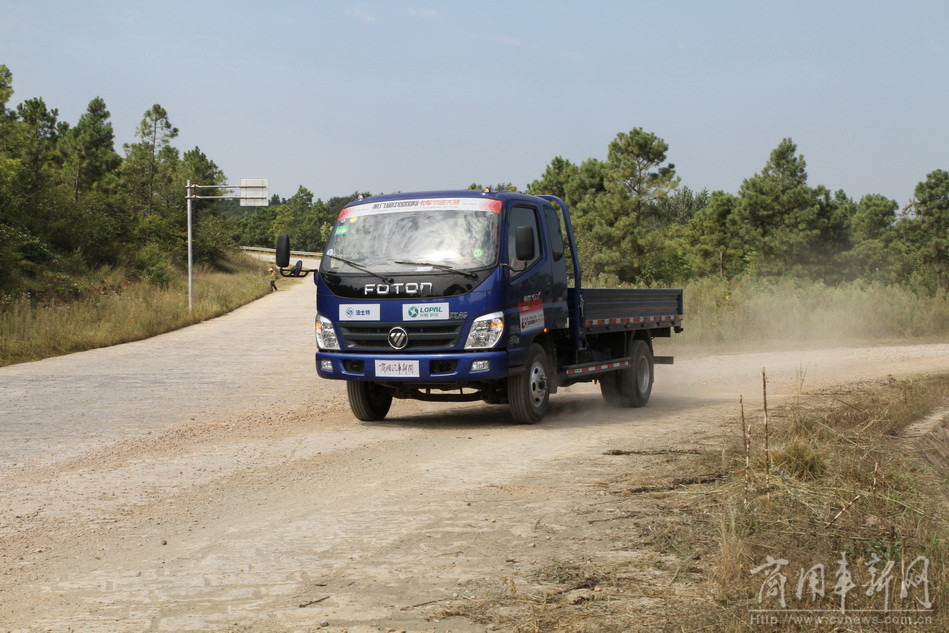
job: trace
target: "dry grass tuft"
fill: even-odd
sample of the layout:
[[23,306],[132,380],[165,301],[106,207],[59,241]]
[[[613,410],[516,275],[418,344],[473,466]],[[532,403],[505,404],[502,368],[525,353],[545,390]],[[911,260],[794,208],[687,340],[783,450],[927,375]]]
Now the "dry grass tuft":
[[820,450],[809,443],[794,440],[774,453],[773,468],[784,474],[806,481],[813,481],[819,479],[826,469],[824,458],[821,454]]

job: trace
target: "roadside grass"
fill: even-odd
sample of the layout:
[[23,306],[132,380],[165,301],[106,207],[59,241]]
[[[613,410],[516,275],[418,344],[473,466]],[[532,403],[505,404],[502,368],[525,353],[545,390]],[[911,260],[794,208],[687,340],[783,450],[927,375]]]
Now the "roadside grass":
[[269,291],[266,279],[267,262],[238,254],[228,256],[221,268],[195,267],[193,313],[189,315],[187,303],[187,278],[175,278],[164,287],[139,281],[131,281],[124,270],[100,271],[94,279],[83,280],[83,285],[92,287],[73,301],[45,301],[35,305],[27,296],[0,302],[0,366],[29,361],[142,339],[222,315],[262,296]]
[[948,297],[920,295],[904,287],[857,281],[830,286],[823,283],[790,279],[742,279],[731,281],[708,278],[690,282],[684,289],[684,331],[659,344],[680,350],[713,351],[726,348],[732,351],[768,348],[799,348],[817,345],[838,345],[891,342],[918,339],[924,341],[949,340],[949,301]]
[[[800,608],[806,616],[821,608],[829,612],[891,609],[896,616],[924,616],[923,624],[906,630],[949,630],[949,616],[944,607],[949,558],[949,500],[946,496],[949,473],[942,465],[949,447],[945,433],[949,419],[949,375],[855,385],[819,392],[770,414],[771,469],[767,469],[760,421],[752,427],[753,448],[746,476],[744,444],[737,440],[723,454],[726,477],[714,493],[718,507],[711,518],[718,537],[709,574],[712,603],[719,606],[691,620],[695,626],[719,626],[728,630],[761,630],[750,617],[752,609]],[[923,609],[924,587],[909,587],[906,598],[900,596],[903,579],[920,572],[926,564],[929,596],[934,611]],[[778,614],[784,630],[838,630],[838,624],[788,621]],[[863,625],[859,612],[846,630],[901,630],[904,626]],[[785,607],[780,606],[779,595],[769,596],[769,579],[778,580],[786,576]],[[774,576],[775,567],[764,566],[769,558],[788,563]],[[811,589],[812,571],[823,574],[823,583]],[[844,570],[852,574],[853,587],[844,592]],[[923,438],[942,437],[936,442],[921,442],[917,430],[927,430]],[[942,417],[925,421],[935,411]]]
[[[720,448],[699,453],[662,451],[608,451],[604,454],[650,461],[635,474],[621,473],[603,484],[610,508],[607,514],[600,496],[576,512],[587,517],[596,550],[549,562],[520,585],[508,581],[493,595],[452,605],[441,616],[460,616],[496,629],[516,632],[711,631],[949,631],[946,606],[949,554],[949,374],[857,384],[801,395],[789,405],[768,411],[771,470],[767,470],[761,411],[744,413],[752,431],[748,463],[737,404],[732,435]],[[798,609],[761,614],[760,609]],[[906,597],[901,596],[904,578],[908,581]],[[609,524],[609,532],[594,532]]]

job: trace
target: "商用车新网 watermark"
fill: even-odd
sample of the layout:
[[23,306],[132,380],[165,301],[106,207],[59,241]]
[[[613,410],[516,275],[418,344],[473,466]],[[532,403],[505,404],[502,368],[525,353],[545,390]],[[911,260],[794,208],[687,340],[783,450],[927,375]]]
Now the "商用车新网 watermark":
[[[930,562],[926,556],[919,556],[898,571],[894,561],[883,561],[874,554],[863,565],[863,570],[852,571],[845,552],[841,552],[835,566],[830,571],[821,563],[799,568],[796,578],[792,575],[789,587],[788,559],[767,556],[763,563],[750,570],[750,574],[763,576],[757,595],[758,608],[751,610],[750,624],[774,625],[791,622],[798,624],[860,624],[869,625],[886,624],[925,625],[932,622],[933,605],[930,594],[929,572]],[[869,600],[869,606],[856,609],[847,607],[848,594],[860,590]],[[826,608],[832,599],[834,608]]]

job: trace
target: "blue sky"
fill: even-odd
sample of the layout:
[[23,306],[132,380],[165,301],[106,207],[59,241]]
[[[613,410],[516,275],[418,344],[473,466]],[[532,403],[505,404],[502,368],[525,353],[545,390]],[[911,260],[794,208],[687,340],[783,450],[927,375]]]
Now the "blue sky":
[[949,1],[646,2],[631,1],[432,1],[188,2],[0,0],[0,59],[14,73],[14,104],[38,95],[73,125],[94,96],[102,96],[111,111],[119,152],[151,104],[161,104],[181,134],[174,144],[183,151],[198,145],[235,182],[241,177],[269,177],[272,192],[288,197],[302,184],[322,199],[364,190],[379,193],[511,182],[520,187],[539,177],[555,155],[578,163],[591,157],[603,159],[614,136],[638,126],[665,139],[684,186],[736,192],[744,179],[759,171],[782,138],[791,137],[807,160],[810,184],[845,190],[852,198],[879,192],[905,205],[926,173],[949,166]]

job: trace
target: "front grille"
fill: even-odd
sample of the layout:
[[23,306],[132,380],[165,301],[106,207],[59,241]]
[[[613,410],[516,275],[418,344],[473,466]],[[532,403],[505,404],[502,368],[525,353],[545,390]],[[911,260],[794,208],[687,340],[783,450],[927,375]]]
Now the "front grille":
[[[464,326],[465,321],[439,321],[428,323],[395,322],[389,323],[354,323],[338,324],[339,330],[347,349],[357,351],[381,351],[395,353],[409,351],[421,351],[453,348],[457,345]],[[408,345],[400,350],[393,349],[388,342],[388,333],[394,327],[400,327],[408,333]]]

